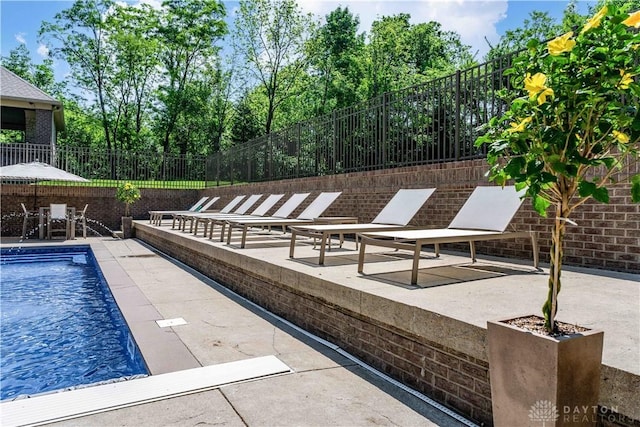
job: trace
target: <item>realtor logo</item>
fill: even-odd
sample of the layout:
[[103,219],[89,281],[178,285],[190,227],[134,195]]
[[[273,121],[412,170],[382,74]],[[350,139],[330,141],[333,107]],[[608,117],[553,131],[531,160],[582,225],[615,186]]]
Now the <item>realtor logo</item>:
[[544,427],[546,422],[553,422],[557,421],[559,417],[559,413],[557,408],[551,401],[541,400],[532,405],[529,411],[529,420],[536,422],[542,422],[542,426]]

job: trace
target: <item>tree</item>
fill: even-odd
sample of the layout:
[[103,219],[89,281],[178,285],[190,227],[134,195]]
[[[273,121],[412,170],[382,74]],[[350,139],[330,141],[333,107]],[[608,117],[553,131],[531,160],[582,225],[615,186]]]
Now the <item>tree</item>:
[[106,85],[112,73],[110,66],[110,60],[112,53],[107,38],[107,28],[105,17],[114,4],[113,0],[77,0],[71,8],[58,13],[55,17],[55,23],[43,22],[39,32],[39,37],[48,37],[54,43],[50,52],[53,57],[66,61],[70,66],[73,79],[95,99],[95,103],[101,115],[106,144],[108,149],[113,148],[113,141],[110,129],[110,120],[106,97]]
[[507,30],[498,43],[494,47],[489,44],[490,48],[485,57],[487,61],[525,48],[528,41],[532,39],[543,41],[562,33],[562,27],[551,18],[547,12],[533,11],[529,13],[529,18],[524,20],[522,26],[512,30]]
[[246,92],[235,105],[235,112],[231,124],[231,139],[232,145],[239,145],[262,135],[263,128],[258,121],[256,112],[252,109],[250,95]]
[[354,105],[358,100],[358,89],[363,77],[361,61],[364,55],[364,34],[357,34],[359,23],[358,17],[353,16],[349,9],[338,7],[326,16],[326,23],[318,29],[309,42],[307,47],[312,68],[311,73],[316,79],[315,91],[318,99],[315,103],[315,115],[325,114],[332,110]]
[[18,76],[32,83],[33,79],[32,70],[33,66],[31,62],[29,50],[27,48],[24,44],[19,44],[17,47],[9,51],[9,55],[6,57],[2,57],[2,65],[6,68],[10,70]]
[[[162,131],[163,150],[168,153],[171,148],[171,141],[175,127],[183,113],[192,101],[187,94],[189,85],[197,80],[199,69],[205,62],[215,60],[219,49],[216,44],[227,31],[223,18],[225,13],[224,5],[217,0],[167,0],[162,4],[166,11],[159,24],[158,35],[162,43],[161,61],[164,67],[164,80],[160,87],[158,96],[161,106],[156,126]],[[180,153],[186,153],[186,145],[183,140],[178,146]]]
[[114,55],[112,60],[113,74],[110,80],[106,83],[112,118],[112,131],[114,143],[125,149],[141,149],[148,148],[148,134],[145,123],[149,118],[154,86],[156,84],[160,45],[154,33],[159,17],[157,12],[147,4],[143,4],[139,7],[117,7],[107,18]]
[[249,73],[265,91],[267,98],[267,112],[264,126],[266,134],[270,132],[277,110],[285,100],[298,94],[295,83],[304,73],[308,62],[305,46],[313,26],[310,15],[303,15],[294,0],[241,0],[235,25],[234,46],[240,57],[243,57]]
[[534,209],[544,217],[550,208],[554,211],[548,297],[542,309],[547,333],[557,333],[556,317],[561,281],[564,237],[573,212],[590,199],[605,203],[609,201],[609,186],[617,180],[631,182],[631,199],[640,203],[640,175],[630,176],[635,171],[632,167],[640,158],[640,114],[638,107],[640,88],[635,79],[640,73],[640,54],[637,48],[640,43],[640,10],[631,15],[611,4],[607,4],[585,23],[576,35],[572,30],[546,43],[533,39],[529,41],[527,51],[518,57],[509,71],[514,88],[509,109],[503,117],[491,119],[489,133],[477,141],[477,145],[487,144],[491,179],[502,186],[510,179],[532,199]]

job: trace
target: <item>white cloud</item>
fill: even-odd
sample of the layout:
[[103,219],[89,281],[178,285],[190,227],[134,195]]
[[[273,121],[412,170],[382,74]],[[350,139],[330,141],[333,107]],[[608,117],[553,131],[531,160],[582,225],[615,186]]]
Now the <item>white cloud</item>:
[[20,32],[22,33],[19,33],[15,34],[15,38],[18,43],[27,45],[25,44],[27,44],[26,38],[25,40],[26,33]]
[[41,56],[46,58],[49,54],[49,48],[44,44],[39,44],[38,48],[37,49],[37,53]]
[[500,39],[495,25],[506,17],[507,5],[507,0],[403,0],[399,1],[333,0],[303,0],[298,3],[302,9],[315,15],[324,22],[324,17],[339,6],[348,7],[350,11],[360,19],[360,32],[369,32],[372,23],[380,17],[394,15],[400,13],[408,13],[411,17],[411,22],[415,24],[432,21],[438,21],[445,30],[458,32],[463,43],[471,46],[472,53],[478,52],[476,59],[481,60],[483,56],[489,49],[485,37],[493,44]]

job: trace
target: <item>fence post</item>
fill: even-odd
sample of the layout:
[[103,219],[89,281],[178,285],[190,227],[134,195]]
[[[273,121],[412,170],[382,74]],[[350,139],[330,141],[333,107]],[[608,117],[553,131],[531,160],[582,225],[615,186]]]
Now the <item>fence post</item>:
[[297,153],[297,163],[296,178],[300,178],[300,173],[301,151],[301,124],[302,123],[298,122],[297,127],[297,149],[296,147]]
[[455,146],[454,151],[456,160],[459,160],[460,156],[460,117],[461,111],[460,104],[461,92],[460,94],[461,86],[461,74],[459,69],[456,72],[455,105],[455,109],[456,113],[455,122],[455,127],[454,140]]
[[332,123],[333,129],[331,143],[331,151],[327,150],[328,159],[331,163],[331,172],[334,176],[336,173],[336,163],[335,159],[336,155],[336,145],[338,128],[337,123],[337,114],[336,110],[332,110]]
[[381,163],[383,167],[387,167],[387,154],[389,142],[388,141],[388,134],[389,112],[391,109],[389,107],[390,92],[384,92],[382,96],[382,134],[380,138],[381,139],[379,147]]

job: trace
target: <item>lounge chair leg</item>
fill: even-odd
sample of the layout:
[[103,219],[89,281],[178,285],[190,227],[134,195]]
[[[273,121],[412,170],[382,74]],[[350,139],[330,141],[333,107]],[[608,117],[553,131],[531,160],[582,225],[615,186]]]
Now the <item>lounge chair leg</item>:
[[434,246],[435,256],[438,257],[440,256],[440,247],[438,243],[435,243]]
[[241,248],[244,248],[246,243],[246,238],[248,226],[247,228],[246,224],[243,228],[241,242]]
[[[360,247],[358,261],[358,273],[363,274],[363,270],[365,253],[366,244],[364,240],[364,238],[360,243]],[[357,236],[356,234],[356,238],[357,240]]]
[[231,244],[230,243],[232,231],[233,227],[229,224],[227,236],[227,245]]
[[324,265],[325,256],[325,252],[327,244],[327,238],[331,239],[330,238],[330,234],[328,235],[324,233],[323,233],[320,244],[320,252],[318,264],[320,265]]
[[472,261],[473,262],[475,263],[476,261],[476,256],[475,243],[474,241],[470,241],[470,249]]
[[536,231],[531,233],[532,247],[533,253],[534,267],[539,270],[540,270],[539,265],[539,249],[537,239],[537,235]]
[[418,243],[420,242],[416,242],[414,253],[412,269],[411,278],[411,282],[412,286],[417,284],[417,279],[419,264],[421,249],[421,244]]
[[291,238],[290,245],[289,258],[294,258],[295,243],[296,237],[296,232],[293,228],[291,231]]
[[227,223],[223,222],[221,225],[221,230],[220,237],[219,241],[222,242],[224,241],[224,236],[226,229]]

